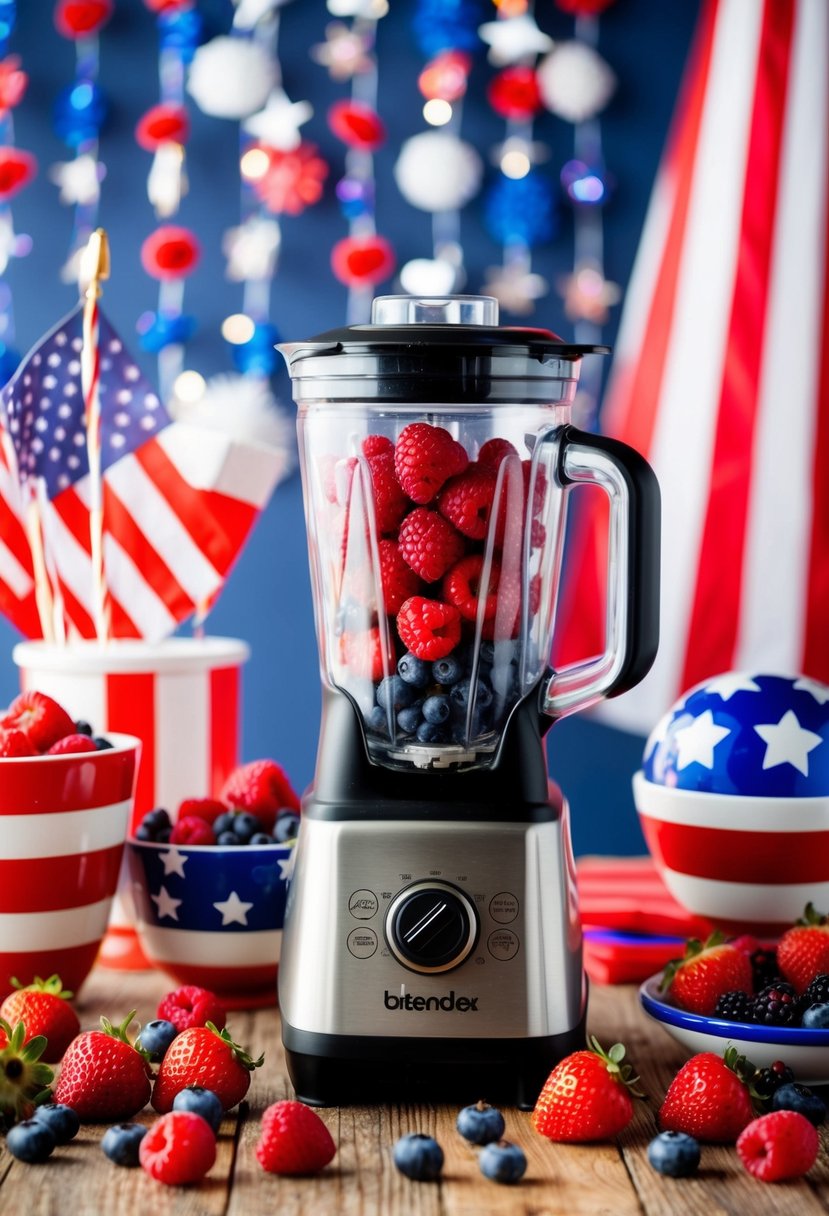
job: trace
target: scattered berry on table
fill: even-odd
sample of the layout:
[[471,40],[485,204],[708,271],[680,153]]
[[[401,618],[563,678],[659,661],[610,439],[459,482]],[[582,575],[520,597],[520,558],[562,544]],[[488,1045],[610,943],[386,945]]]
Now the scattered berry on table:
[[218,816],[226,812],[228,808],[224,803],[216,799],[208,798],[192,798],[183,800],[179,806],[177,814],[177,821],[194,816],[204,820],[212,825]]
[[689,1176],[698,1170],[700,1162],[700,1145],[694,1137],[684,1132],[664,1131],[651,1140],[647,1149],[647,1156],[650,1164],[657,1172],[669,1177],[680,1178]]
[[51,755],[74,754],[93,752],[100,750],[94,740],[85,734],[74,733],[65,736],[53,743],[47,750],[46,754]]
[[816,1126],[820,1125],[825,1119],[827,1111],[826,1103],[809,1087],[794,1082],[790,1082],[780,1086],[773,1094],[771,1102],[772,1110],[792,1110],[804,1115],[810,1122]]
[[137,1040],[138,1045],[147,1053],[151,1062],[159,1063],[170,1045],[179,1032],[176,1026],[171,1021],[161,1018],[157,1018],[147,1023],[142,1027]]
[[216,835],[212,826],[205,820],[196,816],[189,816],[176,822],[171,831],[169,839],[171,844],[181,844],[193,846],[209,846],[216,843]]
[[168,1050],[159,1067],[152,1095],[152,1106],[161,1113],[170,1112],[175,1095],[189,1085],[198,1084],[213,1091],[219,1098],[225,1110],[231,1109],[245,1096],[250,1085],[252,1071],[263,1064],[263,1055],[255,1060],[232,1040],[227,1030],[220,1031],[210,1025],[189,1027],[179,1035]]
[[455,441],[446,429],[425,423],[412,423],[401,431],[394,449],[394,467],[398,482],[410,499],[421,505],[430,502],[449,478],[462,472],[468,463],[468,457],[462,445]]
[[6,1146],[11,1155],[21,1161],[34,1164],[43,1162],[53,1153],[57,1142],[52,1130],[45,1122],[33,1118],[22,1121],[10,1129],[6,1137]]
[[480,1100],[478,1103],[465,1107],[459,1112],[456,1122],[457,1129],[464,1138],[474,1144],[484,1144],[501,1139],[505,1129],[505,1122],[501,1111]]
[[759,1024],[775,1026],[798,1025],[800,1020],[801,1003],[792,985],[780,980],[762,990],[753,1000],[753,1021]]
[[[417,689],[425,688],[430,682],[430,667],[427,662],[411,653],[406,653],[398,660],[397,671],[401,678]],[[445,663],[450,660],[440,660]],[[434,664],[431,669],[434,671]]]
[[47,1103],[34,1108],[32,1118],[44,1122],[50,1129],[54,1135],[56,1144],[61,1145],[69,1142],[76,1136],[80,1128],[80,1121],[76,1112],[70,1107],[64,1104],[56,1103]]
[[683,1009],[707,1016],[713,1013],[721,996],[734,990],[752,991],[752,971],[749,959],[743,952],[724,940],[722,933],[717,931],[703,943],[693,938],[687,942],[683,958],[671,962],[665,969],[660,986],[661,990],[668,990],[672,999]]
[[527,1170],[527,1160],[522,1148],[508,1141],[501,1139],[486,1144],[478,1157],[480,1171],[486,1178],[499,1183],[509,1184],[518,1182]]
[[451,653],[460,640],[461,629],[459,612],[454,606],[415,595],[404,603],[397,617],[397,629],[403,643],[418,658],[434,661]]
[[829,973],[829,922],[809,903],[806,908],[803,917],[780,938],[777,949],[777,962],[782,975],[800,995],[818,975]]
[[393,1160],[396,1167],[402,1174],[414,1181],[433,1181],[439,1177],[444,1163],[444,1155],[440,1146],[434,1138],[421,1133],[412,1133],[399,1138],[393,1147]]
[[269,1106],[263,1113],[260,1136],[255,1151],[257,1159],[264,1170],[270,1173],[285,1175],[308,1175],[320,1172],[335,1156],[336,1146],[325,1124],[317,1113],[299,1101],[283,1100]]
[[276,842],[283,844],[295,839],[298,835],[300,823],[300,816],[294,811],[283,811],[278,814],[273,832],[273,837]]
[[177,1093],[173,1101],[172,1109],[189,1111],[201,1115],[211,1127],[214,1133],[218,1133],[224,1112],[220,1099],[214,1092],[199,1085],[189,1085]]
[[208,1021],[221,1030],[225,1025],[226,1012],[218,997],[208,989],[194,985],[184,985],[164,995],[157,1006],[157,1018],[170,1022],[179,1033],[192,1027],[204,1027]]
[[769,1067],[758,1069],[751,1081],[751,1086],[761,1099],[768,1099],[781,1086],[794,1081],[794,1072],[780,1060],[774,1062]]
[[829,1003],[822,1003],[808,1006],[804,1011],[802,1017],[802,1024],[804,1028],[815,1029],[824,1029],[829,1028]]
[[69,1003],[72,993],[63,989],[59,975],[53,975],[45,980],[37,978],[29,985],[21,986],[15,985],[15,991],[8,995],[0,1005],[0,1018],[13,1026],[22,1021],[26,1028],[26,1042],[37,1036],[44,1035],[48,1041],[41,1056],[46,1063],[58,1063],[69,1044],[79,1032],[80,1024],[76,1012]]
[[735,990],[723,994],[718,998],[714,1011],[714,1016],[730,1021],[750,1023],[754,1020],[753,1016],[754,998],[742,990]]
[[632,1095],[642,1096],[635,1087],[638,1080],[629,1064],[622,1064],[626,1048],[617,1042],[606,1053],[593,1036],[591,1049],[578,1051],[566,1057],[554,1068],[543,1087],[532,1114],[532,1122],[537,1132],[552,1140],[580,1142],[611,1139],[626,1127],[633,1115]]
[[271,759],[261,759],[241,766],[231,773],[220,794],[220,799],[235,809],[251,811],[259,817],[265,830],[271,830],[277,812],[283,808],[299,810],[299,799],[282,767]]
[[733,1143],[742,1130],[755,1116],[747,1081],[757,1072],[754,1067],[731,1046],[722,1057],[712,1052],[696,1054],[680,1069],[669,1086],[658,1116],[659,1125],[662,1130],[684,1132],[704,1142]]
[[435,583],[462,558],[466,547],[464,539],[442,515],[425,507],[419,507],[408,514],[400,527],[398,541],[399,551],[407,565],[427,583]]
[[102,1150],[109,1160],[120,1167],[134,1168],[139,1166],[139,1146],[148,1130],[146,1126],[133,1122],[114,1124],[108,1128],[103,1137],[101,1143]]
[[181,1185],[200,1181],[214,1164],[216,1156],[216,1138],[210,1125],[199,1114],[178,1110],[163,1114],[148,1130],[139,1145],[139,1160],[142,1168],[153,1178],[168,1185]]
[[800,1177],[810,1169],[816,1160],[819,1147],[819,1138],[815,1127],[800,1112],[781,1110],[764,1115],[748,1124],[737,1139],[737,1151],[747,1171],[763,1182],[773,1182]]
[[26,1043],[26,1028],[21,1020],[13,1027],[4,1020],[0,1020],[0,1029],[7,1041],[0,1052],[0,1125],[9,1125],[20,1119],[30,1119],[36,1100],[44,1100],[54,1076],[52,1068],[39,1060],[46,1046],[46,1040],[39,1036]]
[[74,721],[58,703],[50,697],[40,691],[28,691],[20,694],[15,698],[0,720],[0,728],[20,730],[26,736],[37,752],[44,753],[55,743],[65,736],[76,733]]
[[71,1106],[83,1122],[128,1120],[145,1106],[150,1096],[151,1086],[148,1063],[145,1056],[131,1044],[127,1036],[127,1030],[136,1013],[132,1010],[121,1024],[115,1028],[106,1018],[101,1018],[102,1030],[81,1032],[70,1044],[63,1058],[60,1074],[54,1093],[55,1100]]

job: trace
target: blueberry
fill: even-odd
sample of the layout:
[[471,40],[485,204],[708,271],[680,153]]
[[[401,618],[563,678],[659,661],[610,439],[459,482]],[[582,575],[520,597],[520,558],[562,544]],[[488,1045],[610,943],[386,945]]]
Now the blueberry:
[[75,733],[82,734],[92,738],[93,735],[93,730],[90,724],[82,719],[75,722]]
[[829,1004],[823,1003],[813,1005],[806,1009],[802,1016],[802,1026],[805,1028],[818,1028],[823,1029],[829,1027]]
[[249,840],[248,844],[252,846],[257,845],[271,845],[275,843],[274,837],[266,832],[257,832]]
[[138,839],[147,840],[156,840],[159,831],[171,828],[170,816],[165,808],[155,808],[146,813],[139,824],[135,834]]
[[488,640],[482,640],[479,649],[479,662],[491,666],[495,663],[495,645],[494,641]]
[[103,750],[110,749],[114,746],[106,737],[100,736],[96,736],[93,741],[95,742],[97,750]]
[[502,1139],[494,1142],[487,1143],[479,1155],[479,1167],[483,1175],[493,1181],[506,1184],[518,1182],[527,1169],[527,1160],[523,1151],[516,1145]]
[[449,738],[449,731],[446,726],[432,723],[424,721],[418,728],[416,734],[418,741],[428,744],[442,744],[447,742]]
[[148,1129],[143,1125],[135,1123],[120,1123],[109,1127],[102,1138],[101,1145],[104,1153],[114,1164],[125,1167],[130,1168],[139,1166],[139,1149],[140,1143]]
[[422,720],[422,702],[418,701],[413,705],[400,710],[397,715],[397,724],[400,730],[406,734],[411,734],[416,731]]
[[263,830],[263,825],[260,819],[255,815],[250,812],[243,811],[238,813],[234,816],[232,830],[236,835],[241,843],[246,844],[254,834]]
[[233,830],[226,830],[217,834],[217,844],[223,846],[241,846],[243,843]]
[[406,683],[416,688],[425,688],[430,681],[430,669],[428,663],[408,652],[399,659],[397,666],[398,674]]
[[214,1133],[218,1133],[224,1112],[222,1102],[213,1091],[197,1085],[191,1085],[179,1091],[173,1101],[172,1109],[187,1111],[201,1115],[213,1129]]
[[385,677],[377,686],[376,695],[377,706],[388,712],[390,708],[394,713],[411,704],[417,697],[417,690],[398,675]]
[[139,823],[134,832],[134,836],[136,840],[147,842],[150,841],[154,841],[154,833],[143,823]]
[[444,695],[435,695],[424,699],[422,710],[423,717],[427,723],[438,725],[448,721],[451,711],[449,699]]
[[10,1153],[19,1160],[29,1163],[39,1163],[44,1161],[52,1154],[57,1142],[54,1132],[45,1121],[32,1118],[14,1125],[7,1133],[6,1144]]
[[445,686],[454,684],[463,674],[463,667],[459,658],[454,655],[449,655],[432,663],[432,677],[435,682]]
[[165,844],[169,842],[171,836],[172,830],[170,827],[161,829],[157,832],[155,837],[156,843]]
[[374,705],[366,717],[366,723],[369,729],[381,734],[388,734],[388,719],[386,711],[378,705]]
[[278,814],[275,824],[273,834],[275,840],[279,843],[285,843],[296,838],[298,834],[300,823],[300,817],[298,813],[291,811],[283,811]]
[[214,832],[218,838],[221,833],[234,830],[235,811],[226,811],[217,816],[212,825]]
[[393,1158],[396,1168],[407,1177],[416,1181],[433,1181],[440,1175],[444,1160],[444,1154],[438,1143],[431,1137],[417,1132],[402,1137],[394,1144]]
[[58,1145],[67,1143],[76,1136],[80,1128],[80,1120],[74,1109],[62,1103],[49,1103],[35,1108],[32,1118],[41,1121],[50,1128]]
[[689,1176],[697,1170],[700,1162],[700,1146],[696,1139],[686,1133],[667,1131],[660,1134],[650,1141],[647,1150],[647,1157],[652,1167],[661,1174],[677,1178]]
[[486,1144],[500,1139],[503,1135],[505,1128],[505,1121],[500,1111],[479,1100],[476,1105],[467,1106],[459,1112],[456,1122],[457,1129],[464,1138],[475,1144]]
[[827,1113],[827,1108],[823,1100],[808,1087],[797,1083],[788,1083],[779,1087],[772,1096],[771,1102],[772,1110],[791,1110],[800,1113],[816,1126],[822,1123]]
[[466,710],[473,695],[476,709],[482,711],[491,705],[493,698],[491,686],[485,679],[479,678],[476,682],[473,690],[472,682],[467,678],[459,681],[453,685],[449,695],[453,707],[457,710]]
[[141,1029],[138,1039],[139,1044],[142,1049],[148,1052],[152,1062],[157,1063],[161,1061],[168,1048],[177,1035],[178,1031],[174,1024],[164,1019],[155,1019],[145,1024]]

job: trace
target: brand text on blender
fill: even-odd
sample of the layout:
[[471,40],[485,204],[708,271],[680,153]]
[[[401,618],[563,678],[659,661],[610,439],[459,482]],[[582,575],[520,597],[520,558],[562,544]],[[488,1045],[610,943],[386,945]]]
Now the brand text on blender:
[[425,1011],[435,1010],[465,1012],[469,1011],[477,1012],[478,997],[456,997],[454,990],[445,996],[415,996],[411,994],[395,995],[386,990],[384,1001],[386,1009],[390,1010]]

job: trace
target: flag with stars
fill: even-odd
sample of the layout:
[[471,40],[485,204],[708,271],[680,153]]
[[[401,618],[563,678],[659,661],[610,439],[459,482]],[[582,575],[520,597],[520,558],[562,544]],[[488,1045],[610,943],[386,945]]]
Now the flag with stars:
[[[280,473],[272,450],[172,420],[102,312],[99,325],[101,451],[104,533],[104,575],[111,636],[157,640],[171,634],[179,622],[214,600],[258,513],[267,500]],[[80,305],[35,346],[0,395],[0,536],[0,608],[27,636],[40,637],[40,623],[34,607],[35,571],[29,544],[32,510],[41,533],[52,599],[61,618],[57,634],[95,638],[89,508],[92,500],[81,372],[83,309]]]

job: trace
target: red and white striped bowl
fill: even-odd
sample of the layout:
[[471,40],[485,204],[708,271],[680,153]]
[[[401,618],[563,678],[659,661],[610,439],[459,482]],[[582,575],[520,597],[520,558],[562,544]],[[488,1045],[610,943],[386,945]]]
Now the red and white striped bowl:
[[640,770],[633,778],[634,797],[646,843],[670,892],[687,909],[727,928],[766,934],[779,932],[799,917],[808,901],[821,910],[829,910],[829,797],[771,797],[726,795],[674,788],[648,781]]
[[35,977],[59,973],[65,986],[76,992],[91,970],[105,932],[117,884],[133,799],[141,742],[133,736],[109,734],[113,747],[99,752],[0,759],[0,989],[9,991],[12,976],[27,984]]

